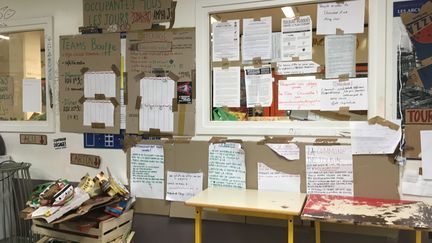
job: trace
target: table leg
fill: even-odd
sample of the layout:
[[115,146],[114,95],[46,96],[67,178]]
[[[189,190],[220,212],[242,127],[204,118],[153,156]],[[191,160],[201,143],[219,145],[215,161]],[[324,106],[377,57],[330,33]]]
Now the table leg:
[[202,241],[202,210],[200,207],[196,207],[195,214],[195,243],[201,243]]
[[294,231],[293,216],[288,216],[288,243],[294,243]]
[[420,230],[416,230],[416,243],[421,243],[422,239],[422,235]]
[[318,221],[314,221],[315,231],[315,237],[316,243],[321,243],[320,234],[320,222]]

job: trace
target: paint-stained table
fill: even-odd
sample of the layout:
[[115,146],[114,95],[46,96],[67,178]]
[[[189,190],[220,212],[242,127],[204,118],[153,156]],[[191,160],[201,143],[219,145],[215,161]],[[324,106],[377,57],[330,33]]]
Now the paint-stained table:
[[294,243],[294,232],[293,217],[300,215],[305,201],[306,195],[302,193],[274,192],[275,191],[261,191],[249,189],[208,188],[185,202],[186,205],[195,207],[195,243],[202,243],[201,231],[202,221],[202,210],[209,209],[215,209],[221,213],[248,216],[284,219],[288,220],[288,243]]
[[321,195],[309,195],[301,215],[302,220],[310,220],[315,222],[316,243],[320,243],[320,222],[324,222],[350,224],[370,226],[374,226],[416,231],[416,243],[421,243],[421,231],[432,231],[432,206],[423,202],[396,200],[390,200],[355,197]]

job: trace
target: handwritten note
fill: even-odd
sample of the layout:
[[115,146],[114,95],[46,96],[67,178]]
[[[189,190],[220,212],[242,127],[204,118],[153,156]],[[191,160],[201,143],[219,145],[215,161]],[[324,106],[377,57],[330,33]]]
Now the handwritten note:
[[9,119],[12,115],[14,100],[14,85],[13,78],[9,76],[0,76],[0,118],[5,119]]
[[208,187],[219,187],[242,188],[246,188],[246,175],[245,158],[245,154],[240,144],[234,143],[226,143],[224,144],[210,144],[209,147],[208,175]]
[[230,67],[227,69],[217,68],[213,68],[213,107],[221,107],[225,106],[230,107],[240,107],[240,67]]
[[92,123],[103,123],[105,127],[113,127],[114,125],[114,107],[110,100],[86,100],[84,103],[84,112],[83,125],[86,126],[92,126]]
[[300,155],[300,151],[299,147],[295,144],[293,143],[285,144],[281,144],[267,143],[266,145],[279,155],[287,159],[288,160],[299,160]]
[[139,145],[141,146],[131,148],[131,158],[130,175],[131,193],[135,196],[141,198],[164,199],[164,153],[162,145]]
[[290,77],[285,80],[279,80],[278,99],[278,110],[319,110],[320,101],[319,90],[319,85],[315,77]]
[[280,191],[289,192],[300,192],[300,175],[289,174],[274,170],[269,167],[263,163],[258,163],[258,190]]
[[40,79],[23,79],[22,88],[23,113],[24,112],[41,112],[42,110],[42,93],[41,88],[42,88]]
[[116,77],[113,71],[103,71],[101,72],[86,72],[84,75],[84,95],[86,98],[95,97],[96,94],[102,94],[106,97],[116,97]]
[[292,62],[277,62],[277,73],[280,75],[291,75],[302,74],[317,73],[320,66],[320,65],[312,61],[296,61]]
[[267,107],[271,106],[272,102],[273,93],[272,86],[273,77],[272,79],[271,67],[270,65],[266,65],[258,68],[250,67],[244,67],[245,75],[246,96],[247,100],[247,107],[249,108],[257,106],[263,107]]
[[291,60],[295,57],[303,60],[312,59],[312,21],[310,16],[301,16],[298,18],[283,18],[282,21],[282,46],[281,44],[282,58],[284,60]]
[[356,61],[356,35],[333,35],[329,36],[325,36],[325,78],[339,78],[340,75],[347,75],[350,77],[355,77],[356,75],[355,69]]
[[174,97],[175,87],[175,82],[168,78],[144,78],[140,80],[140,94],[142,97],[141,106],[139,114],[139,131],[149,131],[149,129],[160,129],[161,132],[173,132],[174,126],[172,106],[172,101]]
[[[373,125],[369,125],[368,122],[350,122],[351,137],[352,151],[353,154],[393,154],[402,137],[401,128],[397,131],[391,129],[385,126],[377,124]],[[401,121],[397,120],[392,122],[400,125]]]
[[423,178],[428,180],[432,179],[432,131],[420,131],[421,147],[422,164],[423,172]]
[[351,1],[347,1],[335,2],[324,3],[318,4],[317,13],[317,35],[323,35],[336,34],[336,29],[342,30],[345,34],[362,33],[364,32],[364,26],[365,0],[355,0]]
[[240,21],[238,20],[230,20],[226,22],[216,22],[212,24],[213,36],[213,61],[222,61],[223,57],[231,61],[238,61],[240,58],[240,53],[239,49],[240,43],[239,33]]
[[337,79],[331,80],[320,80],[320,92],[321,96],[320,103],[320,110],[327,111],[331,111],[338,110],[342,107],[347,107],[351,110],[368,110],[368,105],[367,78],[357,78],[355,79],[350,79],[349,81],[345,81],[341,82]]
[[350,146],[335,146],[306,146],[306,174],[307,194],[317,194],[336,195],[353,196],[353,164],[351,150]]
[[262,59],[272,59],[272,16],[268,17],[262,17],[260,20],[256,21],[253,19],[243,19],[243,23],[242,56],[243,61],[252,61],[253,59],[258,57]]
[[189,173],[177,172],[167,171],[167,183],[166,200],[171,201],[185,201],[194,196],[198,193],[202,191],[203,187],[203,172],[197,173]]

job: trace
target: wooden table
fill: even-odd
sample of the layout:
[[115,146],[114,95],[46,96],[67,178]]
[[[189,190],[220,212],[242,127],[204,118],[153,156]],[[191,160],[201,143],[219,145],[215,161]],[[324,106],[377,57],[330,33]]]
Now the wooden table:
[[302,213],[301,219],[315,221],[315,225],[316,243],[320,243],[320,222],[325,222],[373,226],[416,231],[416,243],[421,243],[421,231],[431,231],[432,227],[432,205],[421,202],[398,200],[390,200],[354,197],[319,195],[309,195]]
[[288,220],[288,243],[294,243],[294,233],[293,216],[299,216],[304,204],[306,195],[302,193],[274,192],[275,191],[261,191],[249,189],[208,188],[185,202],[186,205],[195,207],[195,243],[202,243],[202,237],[201,233],[202,223],[202,210],[209,209],[215,209],[221,213],[248,216],[284,219]]

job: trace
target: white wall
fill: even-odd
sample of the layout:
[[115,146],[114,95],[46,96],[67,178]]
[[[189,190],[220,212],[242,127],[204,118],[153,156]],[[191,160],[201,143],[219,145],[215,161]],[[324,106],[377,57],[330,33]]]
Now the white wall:
[[[32,179],[43,179],[52,180],[60,178],[65,178],[74,181],[78,181],[87,172],[94,175],[100,170],[74,165],[70,165],[69,155],[71,152],[76,153],[87,153],[101,156],[102,161],[101,165],[103,170],[108,166],[113,173],[123,182],[127,182],[126,171],[126,157],[122,150],[94,149],[84,149],[83,144],[83,134],[63,133],[59,132],[59,126],[58,107],[55,101],[56,121],[56,132],[52,134],[48,134],[48,145],[44,146],[38,145],[19,145],[19,133],[1,133],[6,144],[7,154],[12,156],[15,161],[22,161],[32,163],[31,173]],[[7,6],[16,11],[15,15],[10,19],[18,19],[40,17],[48,17],[52,16],[54,21],[54,32],[55,60],[58,60],[59,54],[59,35],[79,34],[78,27],[82,26],[83,22],[82,15],[82,0],[0,0],[0,9]],[[195,0],[177,0],[177,4],[175,28],[184,27],[195,27]],[[54,150],[52,142],[54,138],[66,137],[67,149],[58,150]]]

